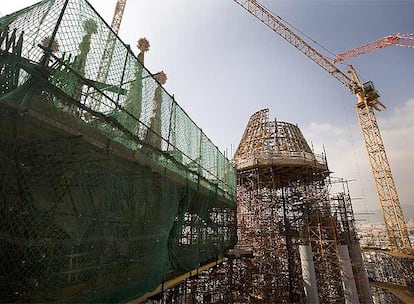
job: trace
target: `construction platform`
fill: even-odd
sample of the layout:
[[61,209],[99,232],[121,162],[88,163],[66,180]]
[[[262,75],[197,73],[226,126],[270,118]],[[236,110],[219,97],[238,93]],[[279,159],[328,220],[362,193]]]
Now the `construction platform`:
[[325,176],[328,172],[325,156],[316,154],[312,151],[303,136],[299,128],[295,125],[290,123],[269,119],[269,109],[263,109],[253,114],[250,118],[239,145],[235,153],[234,160],[237,170],[242,171],[255,168],[268,168],[272,167],[283,175],[285,170],[287,176],[293,175],[297,172],[311,170],[320,172],[324,172]]
[[414,303],[414,294],[408,291],[406,286],[397,285],[383,282],[371,282],[371,286],[375,288],[379,288],[388,291],[394,295],[398,300],[405,304],[409,304]]

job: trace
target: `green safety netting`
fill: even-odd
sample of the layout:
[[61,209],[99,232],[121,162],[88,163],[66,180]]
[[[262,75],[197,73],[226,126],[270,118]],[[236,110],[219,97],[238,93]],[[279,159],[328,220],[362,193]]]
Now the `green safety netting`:
[[0,19],[0,216],[2,245],[0,249],[0,296],[4,301],[118,302],[138,297],[164,281],[223,255],[236,241],[236,207],[235,200],[236,174],[232,165],[130,50],[112,31],[91,6],[84,0],[47,0]]

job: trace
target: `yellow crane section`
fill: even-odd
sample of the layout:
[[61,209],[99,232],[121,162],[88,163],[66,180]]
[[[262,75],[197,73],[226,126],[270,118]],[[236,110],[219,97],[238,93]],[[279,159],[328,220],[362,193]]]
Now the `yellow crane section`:
[[391,248],[397,250],[408,250],[411,246],[407,227],[392,174],[390,166],[385,150],[379,127],[375,115],[374,110],[380,111],[386,108],[378,99],[379,95],[371,81],[362,83],[352,66],[348,67],[351,78],[341,71],[326,58],[307,43],[287,26],[279,16],[275,16],[266,8],[255,0],[232,0],[238,4],[313,61],[343,84],[352,93],[356,95],[358,100],[355,106],[366,147],[379,200],[382,211],[387,234]]

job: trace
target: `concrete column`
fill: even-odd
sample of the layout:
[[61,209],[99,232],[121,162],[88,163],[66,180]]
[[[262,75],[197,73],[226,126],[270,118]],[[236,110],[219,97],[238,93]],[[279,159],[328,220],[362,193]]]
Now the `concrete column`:
[[359,299],[360,303],[364,303],[371,304],[373,303],[368,277],[365,269],[363,261],[359,242],[349,244],[349,254],[351,261],[355,279]]
[[302,273],[304,284],[304,288],[306,299],[306,303],[311,304],[319,304],[319,300],[318,295],[316,278],[314,265],[313,260],[312,249],[310,245],[300,245],[299,248],[300,257],[301,261]]
[[345,300],[345,304],[360,304],[359,300],[356,286],[353,272],[351,262],[349,255],[348,246],[346,245],[338,245],[338,249],[339,255],[340,265],[343,281]]

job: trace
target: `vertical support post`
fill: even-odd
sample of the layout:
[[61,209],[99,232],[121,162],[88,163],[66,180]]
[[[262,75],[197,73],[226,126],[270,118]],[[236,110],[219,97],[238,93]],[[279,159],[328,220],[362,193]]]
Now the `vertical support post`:
[[360,246],[359,242],[349,244],[348,250],[352,265],[354,276],[356,280],[356,285],[359,299],[360,303],[365,303],[369,304],[373,303],[370,286],[367,274],[364,265],[362,258]]
[[306,299],[306,303],[318,304],[319,302],[316,277],[312,251],[311,245],[299,245],[299,249],[302,269],[302,274],[304,282],[304,286]]
[[171,143],[170,144],[172,130],[172,126],[173,114],[175,118],[175,106],[176,102],[175,101],[175,97],[173,93],[172,98],[172,102],[170,112],[169,126],[167,142],[167,147],[166,151],[170,151],[169,150]]
[[216,155],[215,160],[216,164],[215,169],[215,174],[217,179],[217,183],[220,180],[219,175],[219,159],[220,151],[216,145],[215,147],[215,153]]
[[200,127],[200,132],[199,149],[199,162],[198,171],[199,171],[198,173],[201,177],[202,175],[202,154],[203,132],[201,128]]
[[49,60],[51,52],[51,48],[54,41],[56,37],[56,35],[61,23],[68,4],[70,0],[66,0],[63,6],[54,29],[50,38],[49,43],[47,47],[47,51],[44,56],[41,60],[41,65],[45,65]]
[[344,289],[345,301],[346,304],[359,304],[358,294],[357,292],[354,275],[352,268],[351,261],[349,256],[348,245],[342,245],[338,244],[338,250],[341,268],[341,271]]
[[127,66],[128,56],[130,51],[130,47],[128,44],[126,54],[123,67],[120,83],[119,87],[118,92],[116,103],[116,107],[118,108],[119,107],[119,103],[120,95],[122,90],[122,86],[124,81],[126,66]]

